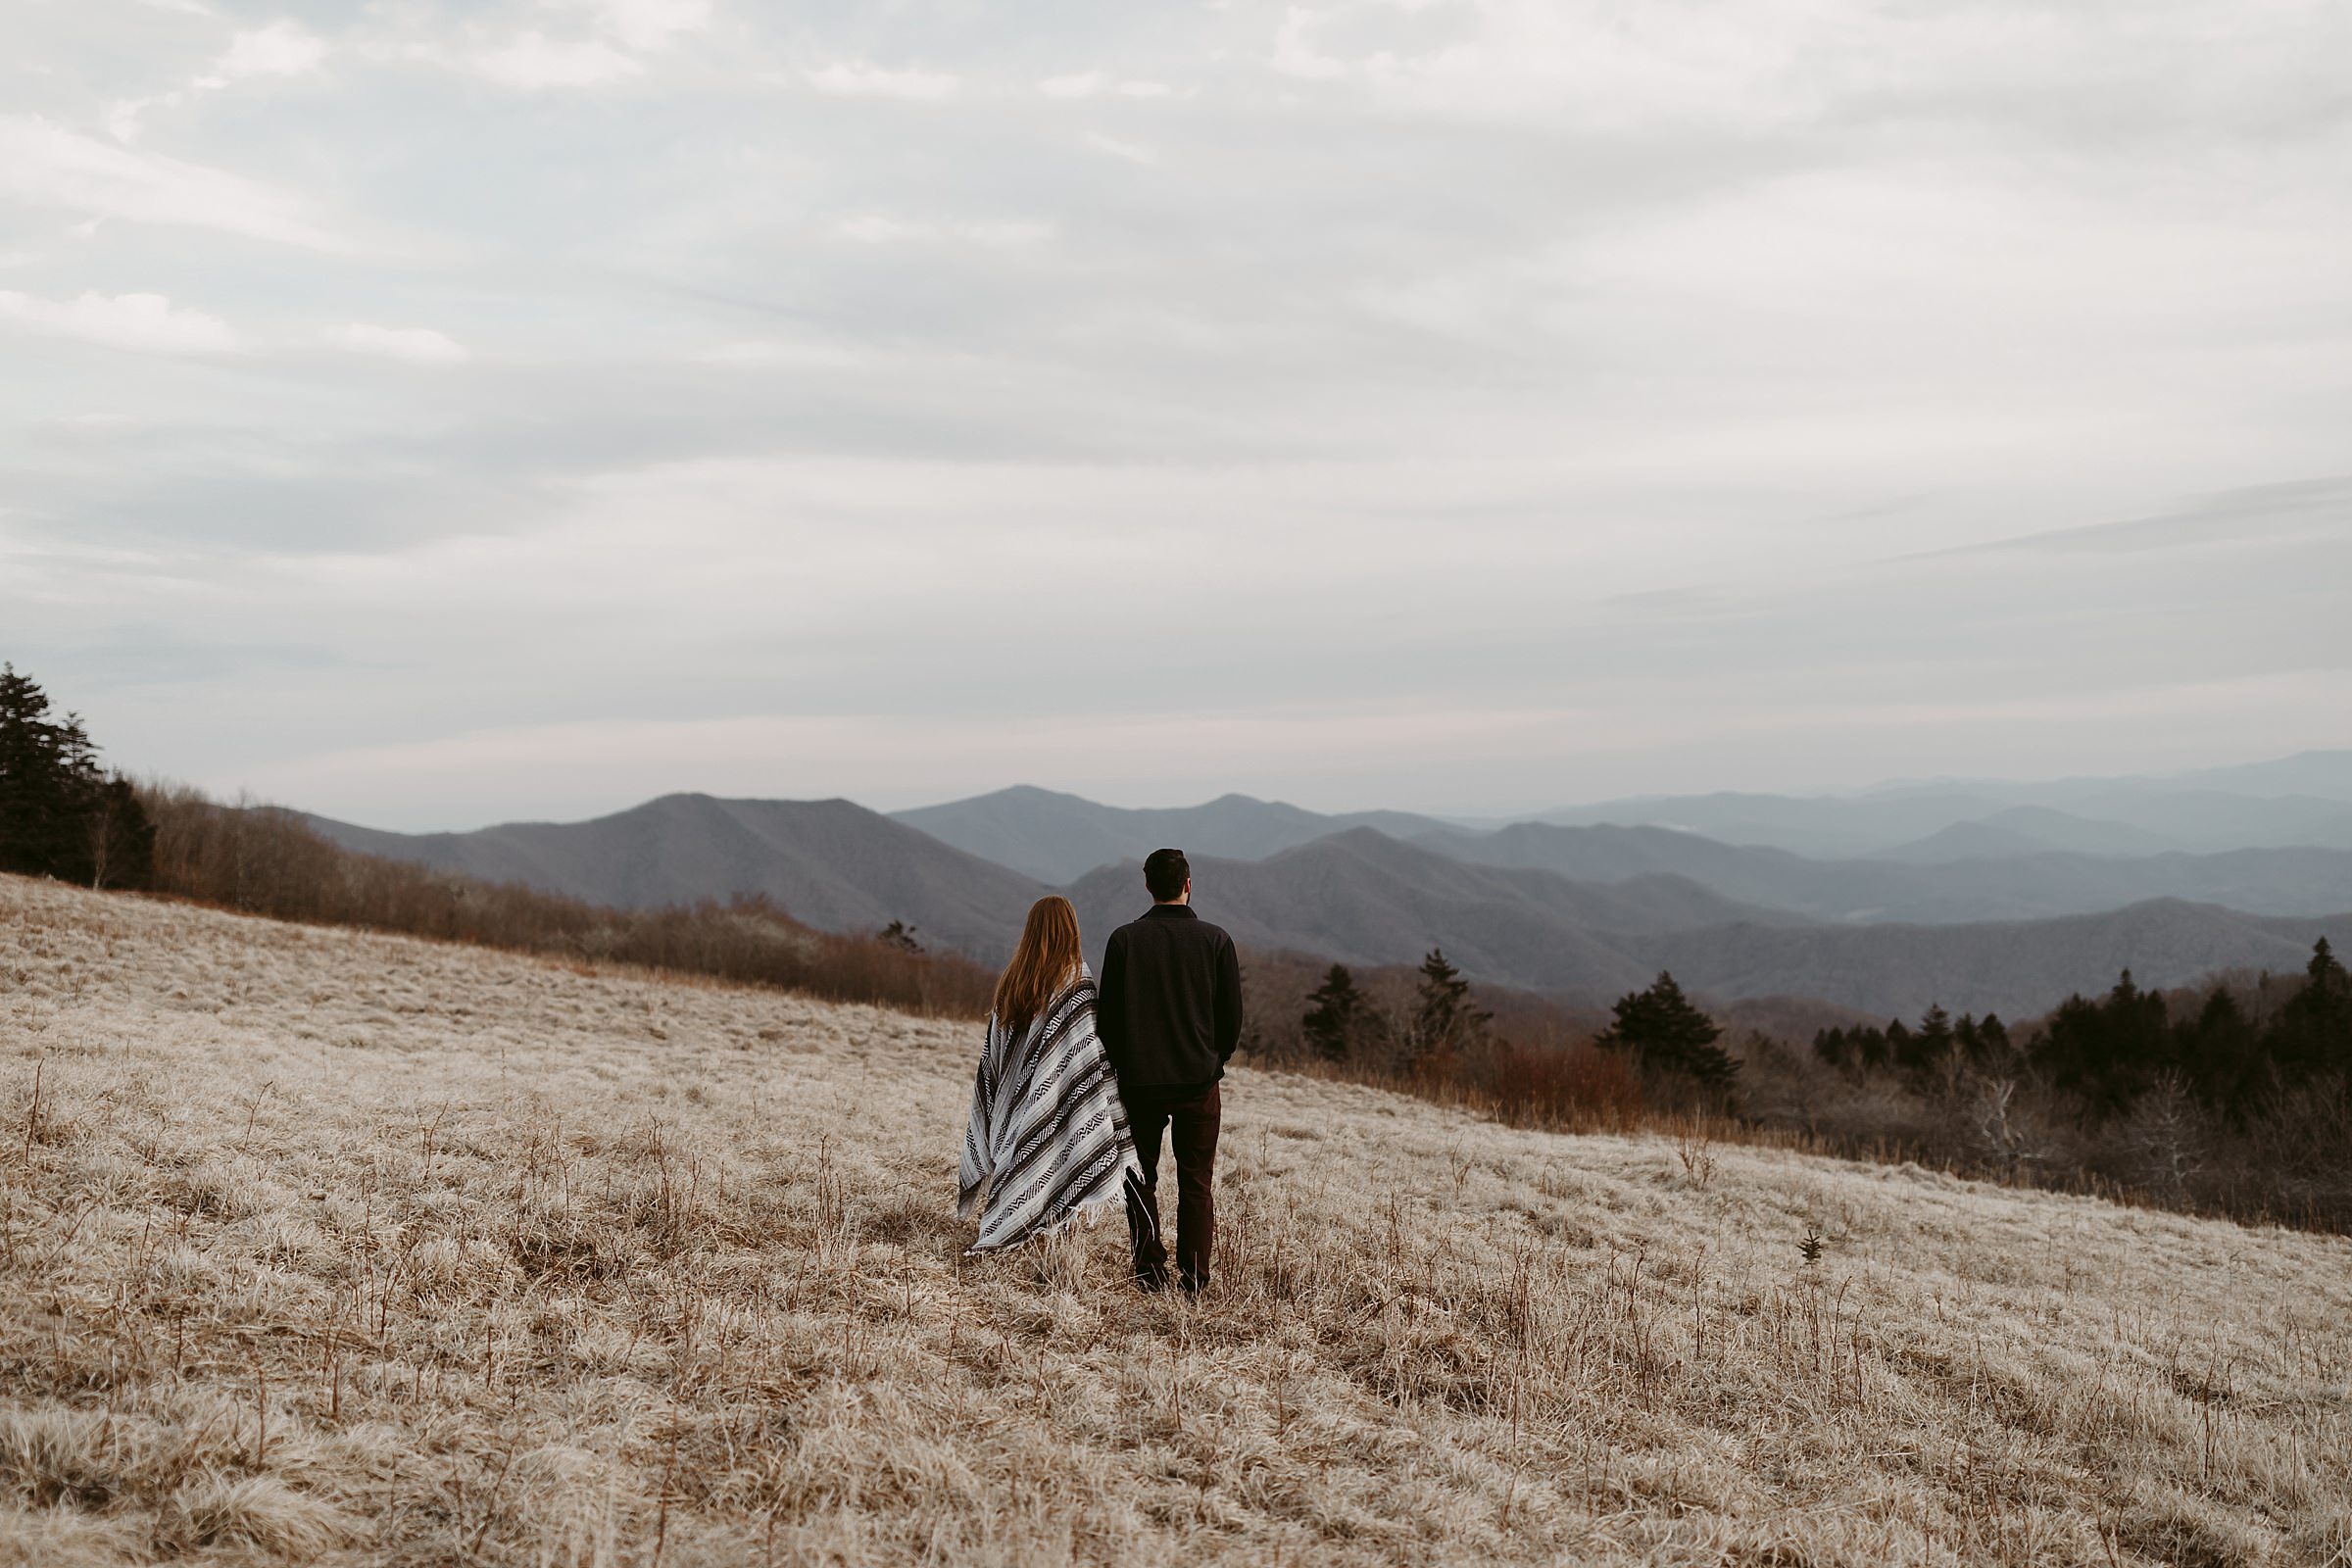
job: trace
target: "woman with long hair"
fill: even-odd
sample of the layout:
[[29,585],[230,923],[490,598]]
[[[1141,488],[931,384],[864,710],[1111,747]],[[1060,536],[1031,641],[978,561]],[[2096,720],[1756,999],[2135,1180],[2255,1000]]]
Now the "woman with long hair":
[[978,1072],[959,1174],[959,1214],[967,1218],[980,1208],[979,1233],[969,1251],[998,1250],[1063,1227],[1073,1218],[1124,1200],[1126,1185],[1141,1173],[1113,1072],[1096,1034],[1096,985],[1083,959],[1075,909],[1060,896],[1047,896],[1032,906],[1015,952],[998,984]]

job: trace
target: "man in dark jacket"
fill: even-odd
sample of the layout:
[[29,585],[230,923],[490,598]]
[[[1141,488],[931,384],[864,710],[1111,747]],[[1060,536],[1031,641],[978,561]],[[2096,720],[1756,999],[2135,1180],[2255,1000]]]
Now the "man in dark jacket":
[[1145,861],[1145,879],[1155,904],[1142,917],[1110,933],[1099,984],[1098,1030],[1113,1068],[1143,1172],[1141,1186],[1130,1185],[1128,1203],[1136,1280],[1147,1291],[1165,1288],[1168,1258],[1157,1223],[1156,1179],[1163,1133],[1173,1148],[1178,1179],[1177,1252],[1179,1282],[1197,1293],[1208,1284],[1213,1229],[1213,1164],[1221,1118],[1219,1081],[1241,1036],[1241,978],[1235,946],[1225,930],[1198,918],[1192,907],[1189,864],[1181,851],[1161,848]]

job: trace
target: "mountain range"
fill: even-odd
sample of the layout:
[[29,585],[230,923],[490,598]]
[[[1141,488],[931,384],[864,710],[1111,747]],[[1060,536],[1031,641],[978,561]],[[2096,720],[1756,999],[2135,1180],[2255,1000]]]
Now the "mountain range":
[[2100,856],[2070,852],[2035,852],[1929,861],[1888,858],[1823,860],[1774,849],[1734,846],[1667,828],[1606,825],[1577,827],[1526,822],[1482,835],[1455,830],[1422,837],[1421,845],[1471,862],[1553,871],[1572,878],[1607,881],[1645,873],[1684,875],[1730,898],[1825,920],[1940,924],[2089,913],[2158,898],[2206,902],[2260,914],[2311,914],[2352,908],[2352,851],[2326,849],[2236,850],[2207,855]]
[[346,848],[490,880],[513,882],[617,908],[647,908],[751,895],[767,896],[798,918],[824,931],[871,931],[899,918],[920,926],[930,942],[995,964],[1008,956],[1023,911],[1046,888],[1030,877],[960,851],[846,800],[805,802],[721,799],[679,793],[582,823],[509,823],[465,833],[398,834],[310,815],[310,826]]
[[[1068,892],[1094,944],[1143,906],[1139,858],[1169,843],[1193,857],[1202,904],[1246,948],[1358,963],[1409,963],[1439,945],[1472,977],[1590,1003],[1616,995],[1665,967],[1713,998],[1804,997],[1879,1013],[1914,1013],[1928,1005],[2035,1012],[2075,990],[2103,989],[2126,966],[2144,984],[2177,984],[2221,967],[2297,967],[2313,937],[2352,938],[2352,852],[2328,847],[2233,847],[2211,854],[2180,853],[2155,830],[1999,795],[2001,788],[1892,787],[1863,798],[1700,797],[1660,808],[1688,817],[1694,802],[1736,802],[1748,820],[1833,822],[1832,807],[1854,808],[1840,834],[1910,832],[1873,858],[1822,858],[1651,823],[1525,821],[1490,830],[1402,811],[1324,814],[1234,794],[1195,808],[1133,811],[1028,787],[886,816],[847,801],[784,802],[671,795],[587,823],[512,823],[467,833],[400,835],[314,817],[314,827],[350,848],[630,908],[760,893],[825,930],[868,930],[902,919],[927,943],[1001,962],[1030,902],[1053,886]],[[2073,799],[2163,799],[2147,781],[2097,781]],[[2185,818],[2215,822],[2216,792],[2197,778],[2180,782]],[[2106,853],[2043,847],[2094,832]],[[2333,776],[2307,765],[2287,775],[2301,788]],[[2352,801],[2286,795],[2273,801],[2317,801],[2352,815]]]
[[971,799],[893,813],[896,819],[957,848],[1054,884],[1074,881],[1100,866],[1135,858],[1162,845],[1216,858],[1254,860],[1349,829],[1368,826],[1394,838],[1408,840],[1449,829],[1444,819],[1392,810],[1327,814],[1234,793],[1192,808],[1138,809],[1107,807],[1076,796],[1029,786],[1017,786]]
[[[2316,937],[2352,942],[2352,913],[2273,918],[2182,900],[2153,900],[2099,913],[2022,922],[1834,924],[1732,902],[1685,877],[1646,874],[1611,884],[1577,883],[1549,872],[1472,866],[1358,828],[1252,862],[1195,860],[1199,902],[1248,949],[1300,952],[1354,964],[1411,964],[1436,944],[1470,976],[1585,1004],[1604,1003],[1669,968],[1696,993],[1723,1001],[1799,996],[1882,1015],[1914,1017],[1938,1001],[1950,1009],[2033,1015],[2076,992],[2102,992],[2128,967],[2143,985],[2172,986],[2226,968],[2300,969]],[[1102,933],[1141,910],[1141,863],[1101,868],[1067,889],[1097,956]]]
[[2276,761],[2178,775],[2079,779],[2034,785],[1997,781],[1933,781],[1886,785],[1849,795],[1792,796],[1736,793],[1633,798],[1530,813],[1526,819],[1570,826],[1605,824],[1670,826],[1741,846],[1779,848],[1809,856],[1931,860],[2050,851],[2101,854],[2210,853],[2242,848],[2322,847],[2352,849],[2352,752],[2311,752]]

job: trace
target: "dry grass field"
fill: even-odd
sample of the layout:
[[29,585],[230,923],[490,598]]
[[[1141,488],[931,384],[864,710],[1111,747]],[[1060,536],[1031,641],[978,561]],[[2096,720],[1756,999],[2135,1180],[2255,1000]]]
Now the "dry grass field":
[[2317,1563],[2352,1561],[2352,1244],[1779,1152],[1514,1131],[1362,1088],[1241,1072],[1228,1097],[1219,1289],[1198,1302],[1123,1290],[1114,1224],[1013,1256],[961,1262],[952,1178],[975,1044],[964,1026],[403,939],[280,924],[0,877],[0,1562],[995,1563]]

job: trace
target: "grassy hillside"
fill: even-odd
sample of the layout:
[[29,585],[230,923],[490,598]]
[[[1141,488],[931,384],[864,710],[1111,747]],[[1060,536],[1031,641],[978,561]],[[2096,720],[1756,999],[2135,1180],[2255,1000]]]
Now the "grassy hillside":
[[2352,1549],[2352,1244],[1772,1152],[1508,1131],[1368,1090],[1245,1072],[1230,1087],[1219,1291],[1200,1303],[1127,1293],[1110,1227],[1010,1257],[964,1263],[949,1194],[975,1042],[951,1024],[396,938],[304,928],[0,877],[0,1561],[665,1563],[1145,1562],[2322,1563]]

